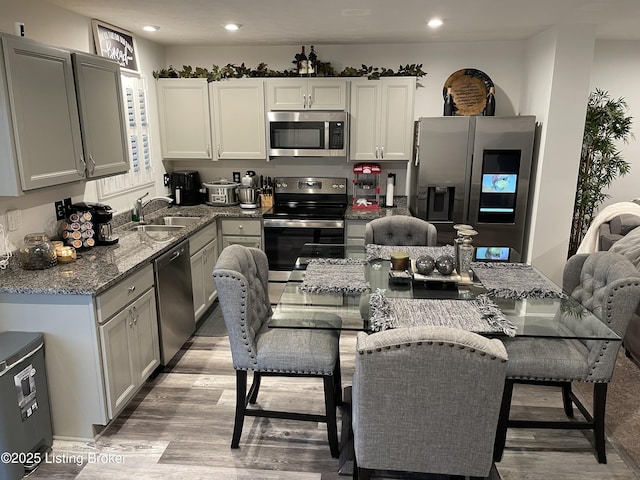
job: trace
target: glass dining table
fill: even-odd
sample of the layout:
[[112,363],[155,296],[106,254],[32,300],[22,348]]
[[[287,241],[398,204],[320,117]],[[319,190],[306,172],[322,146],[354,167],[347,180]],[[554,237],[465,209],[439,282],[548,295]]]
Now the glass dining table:
[[[517,298],[509,298],[490,286],[489,279],[482,268],[483,264],[477,263],[471,266],[475,273],[464,281],[416,281],[417,275],[407,281],[397,282],[390,276],[390,260],[383,258],[368,258],[367,250],[364,246],[344,245],[305,244],[269,321],[269,328],[328,329],[373,332],[376,328],[372,321],[372,295],[380,291],[388,301],[410,303],[428,300],[446,300],[460,302],[479,300],[484,297],[489,298],[513,327],[510,336],[573,339],[586,341],[591,340],[621,341],[619,336],[579,303],[563,293],[556,285],[558,295],[540,297],[521,295]],[[336,291],[315,291],[305,288],[309,264],[334,261],[361,264],[363,269],[362,283],[366,288],[357,289],[354,283]],[[489,328],[476,332],[484,335],[501,337],[506,334]],[[543,279],[550,283],[541,273],[534,271]],[[421,308],[429,302],[419,304]],[[464,305],[458,303],[447,305]]]

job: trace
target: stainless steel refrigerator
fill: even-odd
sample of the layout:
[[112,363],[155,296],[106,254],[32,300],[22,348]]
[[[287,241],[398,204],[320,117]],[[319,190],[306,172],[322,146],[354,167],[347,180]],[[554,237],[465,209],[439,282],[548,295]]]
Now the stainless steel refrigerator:
[[503,252],[510,252],[510,261],[520,261],[526,254],[525,237],[529,221],[528,205],[535,133],[535,116],[493,117],[452,116],[448,117],[422,117],[418,123],[416,153],[410,177],[409,194],[409,205],[413,214],[432,223],[438,228],[438,244],[451,244],[455,235],[453,224],[470,224],[479,232],[473,242],[476,247],[501,247]]

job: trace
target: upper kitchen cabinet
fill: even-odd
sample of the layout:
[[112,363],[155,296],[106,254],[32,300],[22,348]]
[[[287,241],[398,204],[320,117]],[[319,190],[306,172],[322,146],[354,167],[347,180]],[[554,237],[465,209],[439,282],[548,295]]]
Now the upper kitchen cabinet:
[[267,160],[264,97],[264,81],[260,79],[233,79],[209,83],[212,118],[215,132],[215,154],[217,159],[252,159]]
[[175,79],[157,79],[162,155],[164,159],[212,159],[212,136],[209,103],[208,83],[206,79],[197,78]]
[[0,177],[0,195],[7,196],[19,195],[24,191],[81,180],[85,177],[80,126],[71,56],[70,52],[21,38],[9,36],[0,38],[2,55],[0,62],[0,163],[4,172]]
[[312,77],[308,78],[293,78],[267,79],[267,109],[271,111],[276,110],[335,110],[342,111],[346,110],[347,80],[338,78],[323,78]]
[[416,83],[415,77],[386,77],[378,80],[356,79],[351,81],[350,136],[350,146],[349,159],[356,161],[406,161],[411,159],[413,142],[414,102]]
[[84,148],[87,177],[91,179],[128,172],[129,166],[123,100],[120,76],[120,66],[116,62],[94,55],[78,53],[72,55],[75,77],[79,111],[81,120],[82,138]]

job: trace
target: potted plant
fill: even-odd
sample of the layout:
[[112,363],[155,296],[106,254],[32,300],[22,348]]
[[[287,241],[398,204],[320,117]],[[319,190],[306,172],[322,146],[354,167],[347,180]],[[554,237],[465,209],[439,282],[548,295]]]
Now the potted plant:
[[632,117],[627,115],[627,104],[622,97],[616,100],[611,99],[608,92],[597,89],[589,95],[575,198],[569,248],[569,257],[575,253],[594,217],[598,207],[609,195],[603,192],[617,177],[626,175],[630,170],[630,164],[623,159],[617,147],[620,140],[627,144],[631,135]]

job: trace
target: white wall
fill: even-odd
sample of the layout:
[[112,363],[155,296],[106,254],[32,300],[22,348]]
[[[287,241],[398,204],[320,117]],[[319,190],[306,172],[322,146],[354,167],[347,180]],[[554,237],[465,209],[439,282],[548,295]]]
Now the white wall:
[[[14,34],[14,22],[24,22],[26,37],[54,46],[94,53],[91,19],[78,15],[39,0],[30,0],[26,2],[17,2],[13,0],[0,0],[0,32]],[[20,209],[22,214],[23,227],[8,234],[13,247],[19,247],[26,233],[43,231],[53,236],[56,232],[57,224],[55,219],[54,202],[69,197],[74,201],[97,201],[95,182],[82,182],[43,189],[18,197],[0,197],[0,222],[6,227],[6,210]],[[152,79],[152,71],[165,67],[164,48],[143,39],[136,39],[139,64],[141,73]],[[156,166],[156,177],[161,179],[164,172],[160,156],[158,127],[155,122],[151,124],[152,160]],[[110,205],[117,210],[130,209],[136,194],[130,194],[108,201]],[[155,84],[152,80],[149,84],[149,102],[150,118],[157,119],[157,103],[155,89]],[[164,194],[161,181],[157,181],[158,192]],[[155,188],[150,191],[152,195],[156,193]]]
[[628,41],[597,41],[595,48],[591,86],[591,92],[598,88],[608,92],[613,99],[624,98],[629,108],[629,114],[633,116],[632,137],[628,144],[620,143],[619,148],[624,159],[632,165],[629,175],[616,179],[606,192],[611,197],[604,202],[603,206],[640,197],[640,89],[638,83],[640,76],[640,42]]

